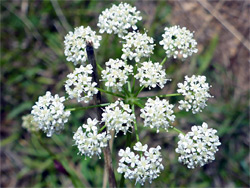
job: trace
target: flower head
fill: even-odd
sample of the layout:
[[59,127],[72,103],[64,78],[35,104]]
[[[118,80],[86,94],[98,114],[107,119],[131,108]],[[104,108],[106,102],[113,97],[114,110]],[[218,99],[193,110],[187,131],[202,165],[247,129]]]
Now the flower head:
[[119,101],[119,100],[114,103],[110,104],[109,106],[105,107],[104,111],[102,115],[102,122],[104,122],[107,127],[108,130],[115,130],[116,134],[120,131],[122,131],[125,135],[131,126],[132,128],[132,123],[134,122],[135,118],[134,114],[132,114],[132,110],[130,108],[128,104],[124,104],[123,101]]
[[86,43],[87,42],[92,42],[93,44],[93,46],[96,50],[100,45],[100,40],[103,38],[100,36],[95,34],[96,32],[91,30],[91,29],[88,25],[88,27],[79,26],[81,27],[76,27],[73,32],[70,31],[65,37],[64,43],[65,47],[65,51],[64,52],[67,57],[66,60],[69,61],[73,62],[74,64],[75,65],[83,63],[87,60]]
[[125,40],[125,41],[122,48],[123,54],[121,58],[125,60],[130,59],[130,60],[135,59],[136,62],[139,62],[142,57],[149,57],[153,52],[154,47],[154,43],[153,38],[149,37],[146,33],[142,34],[138,32],[131,32],[122,38]]
[[160,41],[160,45],[163,45],[163,47],[166,52],[167,57],[172,57],[177,58],[179,54],[184,59],[193,54],[198,52],[198,51],[197,47],[196,49],[197,43],[193,37],[193,33],[186,29],[186,27],[180,28],[180,26],[172,26],[174,27],[167,28],[166,26],[165,31],[166,32],[162,35],[164,40]]
[[97,125],[99,122],[95,119],[91,120],[93,119],[88,118],[87,120],[87,124],[84,124],[78,128],[73,137],[74,141],[78,148],[81,155],[83,155],[87,156],[91,158],[94,155],[98,155],[100,158],[101,150],[102,148],[108,146],[108,142],[111,138],[111,135],[106,132],[98,133],[98,130]]
[[65,84],[65,89],[70,99],[76,98],[78,102],[85,101],[83,102],[88,103],[93,97],[93,95],[98,93],[98,91],[96,87],[94,87],[98,84],[96,82],[92,82],[92,75],[91,75],[93,71],[92,69],[92,65],[88,64],[90,65],[85,66],[81,65],[80,67],[75,69],[74,72],[67,75],[68,79]]
[[133,72],[133,68],[131,65],[127,65],[124,61],[117,59],[115,60],[111,59],[107,62],[106,63],[106,69],[102,71],[102,77],[104,82],[105,80],[105,86],[112,88],[112,89],[115,93],[117,90],[120,91],[122,90],[122,86],[126,84],[128,79],[128,76]]
[[146,145],[143,146],[139,141],[134,147],[134,150],[138,151],[142,151],[142,155],[140,156],[132,151],[131,151],[129,147],[126,148],[126,150],[121,149],[118,154],[121,158],[120,158],[117,171],[119,172],[117,173],[124,173],[124,177],[131,180],[134,179],[136,180],[136,183],[141,183],[139,184],[144,185],[145,181],[148,180],[150,184],[151,182],[159,176],[160,170],[161,172],[164,168],[162,164],[161,165],[162,159],[160,151],[161,147],[159,145],[155,148],[151,148],[147,150],[148,146]]
[[157,62],[158,63],[153,63],[151,61],[147,62],[144,62],[137,66],[140,66],[137,71],[139,72],[135,75],[136,80],[137,79],[139,79],[140,85],[140,86],[149,87],[149,89],[154,88],[158,85],[161,89],[165,86],[163,85],[167,83],[165,82],[172,80],[166,78],[166,74],[161,65]]
[[35,121],[34,120],[33,115],[29,114],[28,115],[22,116],[23,124],[22,122],[22,127],[26,129],[30,132],[35,132],[39,131],[39,124]]
[[65,97],[59,97],[57,94],[53,97],[49,91],[48,92],[47,90],[46,95],[42,96],[41,95],[36,103],[32,108],[31,115],[32,113],[35,122],[39,124],[39,128],[43,130],[48,135],[46,136],[51,137],[53,133],[58,133],[62,130],[64,129],[64,125],[67,121],[68,123],[68,118],[70,115],[70,111],[65,111],[63,102],[65,101]]
[[171,126],[170,123],[175,121],[175,117],[173,109],[174,105],[170,104],[169,101],[165,100],[166,99],[160,100],[157,96],[155,100],[154,100],[150,98],[147,101],[144,108],[142,109],[141,110],[141,115],[140,115],[144,120],[144,126],[146,127],[155,128],[157,129],[157,133],[159,132],[159,128],[163,128],[168,131],[168,127]]
[[210,87],[208,83],[206,83],[206,77],[204,76],[197,76],[193,75],[192,77],[185,76],[185,80],[184,83],[178,83],[177,85],[179,89],[176,91],[181,94],[186,98],[183,100],[179,101],[179,108],[180,110],[184,109],[187,111],[192,110],[193,115],[194,114],[202,111],[202,109],[204,109],[206,105],[206,101],[213,96],[210,95],[209,90]]
[[141,11],[137,11],[136,8],[126,3],[121,3],[117,6],[118,5],[113,5],[110,9],[106,9],[100,14],[97,26],[100,27],[100,33],[102,33],[106,32],[110,34],[112,33],[117,34],[121,38],[124,34],[128,33],[128,29],[132,27],[133,30],[137,29],[136,23],[143,18],[139,15]]
[[189,168],[201,167],[215,159],[215,154],[218,150],[218,146],[221,144],[219,140],[219,138],[216,134],[217,130],[210,128],[208,128],[208,126],[205,122],[200,126],[192,126],[191,131],[186,134],[187,135],[180,134],[179,137],[180,141],[178,143],[178,148],[176,148],[176,152],[180,154],[178,160]]

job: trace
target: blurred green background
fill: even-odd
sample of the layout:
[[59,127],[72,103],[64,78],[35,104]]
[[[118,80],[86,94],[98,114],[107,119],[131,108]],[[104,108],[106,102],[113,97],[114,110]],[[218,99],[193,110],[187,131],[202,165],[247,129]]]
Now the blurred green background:
[[[36,134],[31,134],[21,127],[21,117],[29,113],[36,100],[48,90],[55,94],[65,95],[64,84],[66,75],[74,69],[73,64],[66,61],[64,54],[63,45],[64,36],[76,26],[89,26],[94,30],[98,31],[97,24],[99,14],[114,3],[110,1],[63,1],[50,0],[41,1],[37,0],[2,1],[1,0],[1,187],[69,187],[75,185],[74,180],[80,180],[85,187],[101,187],[107,179],[104,175],[104,162],[96,157],[90,159],[77,155],[77,148],[73,145],[72,134],[94,111],[72,113],[70,120],[62,134],[48,138],[42,133],[38,134],[44,143],[39,142]],[[249,66],[248,62],[249,54],[249,1],[207,1],[201,0],[196,2],[182,1],[130,1],[142,12],[143,20],[139,25],[141,31],[145,27],[156,42],[155,52],[151,59],[160,62],[164,57],[164,50],[158,44],[164,31],[164,27],[177,24],[186,27],[190,30],[195,32],[195,37],[198,43],[199,53],[183,62],[170,59],[166,62],[167,73],[172,82],[168,83],[161,93],[176,93],[176,83],[183,81],[185,75],[200,74],[206,75],[209,83],[213,86],[210,93],[215,97],[208,101],[208,105],[203,112],[195,115],[184,112],[176,112],[177,119],[174,125],[187,132],[193,124],[200,125],[206,121],[210,127],[217,129],[222,144],[216,154],[216,160],[204,167],[193,170],[188,169],[177,161],[177,155],[174,151],[177,145],[177,134],[171,131],[157,134],[153,131],[139,126],[141,141],[151,146],[161,145],[165,169],[153,183],[144,186],[159,187],[249,187],[249,100]],[[110,58],[119,58],[121,54],[121,45],[117,37],[104,35],[101,46],[96,53],[98,62],[102,64]],[[113,148],[113,155],[115,170],[117,166],[117,151],[125,145],[125,137],[121,135],[115,141]],[[60,157],[60,161],[67,171],[65,172],[62,167],[43,146],[44,145]],[[133,187],[135,182],[125,181],[127,187]],[[71,101],[70,106],[81,106],[85,104],[76,104]],[[175,103],[177,98],[170,98],[171,102]],[[151,94],[160,93],[156,89]],[[120,175],[116,174],[117,179],[120,180]],[[142,96],[148,91],[143,91]]]

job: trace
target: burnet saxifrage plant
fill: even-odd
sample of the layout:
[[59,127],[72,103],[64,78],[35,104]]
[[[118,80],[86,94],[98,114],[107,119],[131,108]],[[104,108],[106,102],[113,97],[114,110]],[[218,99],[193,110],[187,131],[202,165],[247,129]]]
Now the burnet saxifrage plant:
[[[103,149],[106,164],[108,143],[112,137],[110,131],[115,131],[115,139],[119,139],[118,133],[120,132],[127,137],[126,147],[120,149],[118,153],[119,159],[117,172],[121,174],[123,183],[124,179],[135,180],[135,184],[144,185],[146,181],[150,183],[159,176],[164,168],[162,163],[161,146],[150,147],[139,138],[139,129],[136,116],[142,118],[144,126],[157,130],[156,132],[173,130],[180,134],[176,149],[178,160],[189,168],[201,167],[214,160],[220,142],[215,129],[209,128],[207,123],[192,126],[190,132],[184,133],[172,125],[175,120],[175,105],[170,103],[166,98],[179,96],[180,99],[176,105],[179,110],[190,111],[194,114],[201,112],[205,107],[208,99],[212,97],[209,92],[210,86],[207,82],[206,77],[199,75],[185,76],[183,83],[177,83],[177,93],[157,96],[143,97],[137,97],[144,88],[163,88],[165,84],[171,81],[163,66],[167,58],[179,58],[183,60],[197,52],[197,44],[192,33],[184,27],[176,26],[166,28],[159,44],[155,44],[153,38],[149,36],[145,30],[139,31],[136,25],[142,18],[139,10],[126,3],[121,3],[105,10],[100,15],[97,25],[100,29],[99,33],[105,33],[117,35],[120,39],[123,53],[120,58],[114,59],[110,58],[107,62],[103,62],[105,68],[95,62],[94,49],[98,50],[102,37],[88,26],[81,26],[66,34],[64,42],[66,60],[71,62],[76,66],[74,71],[67,76],[65,87],[67,97],[54,95],[47,91],[45,95],[40,97],[32,108],[31,115],[24,117],[23,126],[33,131],[40,129],[49,137],[56,133],[60,133],[68,121],[70,114],[76,110],[97,108],[97,117],[93,119],[89,118],[78,129],[74,130],[73,142],[78,148],[80,154],[86,157],[101,156]],[[155,45],[162,45],[167,55],[161,63],[150,60]],[[74,99],[79,102],[89,103],[92,99],[95,105],[81,108],[68,108],[64,106],[64,101]],[[115,96],[110,103],[103,103],[101,96],[106,94]],[[109,175],[111,179],[115,177],[110,166]],[[131,141],[131,134],[135,134],[136,139],[135,143]],[[140,115],[135,113],[135,107],[140,109]],[[115,180],[109,184],[116,187]]]

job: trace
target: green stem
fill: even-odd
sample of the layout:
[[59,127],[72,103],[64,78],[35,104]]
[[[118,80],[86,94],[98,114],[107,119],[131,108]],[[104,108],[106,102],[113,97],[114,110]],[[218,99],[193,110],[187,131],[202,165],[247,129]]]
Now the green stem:
[[141,103],[138,102],[140,101],[133,101],[134,104],[141,108],[145,108],[144,107]]
[[97,88],[98,90],[104,93],[105,93],[115,96],[123,98],[125,98],[125,96],[118,94],[108,91],[104,90],[100,88]]
[[183,132],[175,127],[172,127],[172,129],[181,134],[185,135]]
[[104,69],[99,65],[100,64],[96,62],[97,68],[101,71]]
[[136,98],[139,94],[144,88],[144,86],[141,86],[139,90],[136,92],[135,96]]
[[[135,87],[135,82],[136,80],[134,76],[133,79],[133,84],[132,89],[132,93],[134,93]],[[137,66],[135,64],[133,72],[135,76],[137,70]]]
[[129,91],[124,87],[126,86],[123,86],[123,90],[128,97],[130,95]]
[[95,105],[83,107],[79,107],[67,109],[66,110],[70,111],[85,110],[92,108],[98,107],[102,107],[107,106],[111,103],[105,103],[103,104]]
[[140,99],[145,99],[157,97],[163,98],[166,97],[178,96],[182,95],[178,93],[173,93],[173,94],[159,95],[152,96],[142,97],[137,97]]
[[128,83],[128,90],[131,94],[131,86],[129,80]]
[[139,137],[137,125],[135,111],[135,106],[133,103],[132,108],[132,110],[135,117],[134,124],[135,131],[136,135],[136,139],[138,143],[139,141]]
[[98,134],[102,132],[106,127],[106,125],[102,126],[100,130],[99,129]]
[[163,60],[160,65],[163,65],[167,59],[167,55]]

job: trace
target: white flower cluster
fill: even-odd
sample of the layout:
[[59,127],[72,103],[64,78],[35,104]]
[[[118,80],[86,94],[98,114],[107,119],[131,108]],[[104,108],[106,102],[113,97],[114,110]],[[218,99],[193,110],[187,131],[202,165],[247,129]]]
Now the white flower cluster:
[[111,87],[113,92],[116,92],[117,90],[121,91],[122,90],[122,86],[127,83],[128,75],[132,73],[133,71],[133,66],[129,65],[128,65],[123,61],[118,59],[114,60],[115,59],[111,59],[107,62],[106,63],[106,69],[102,71],[102,75],[103,81],[106,81],[105,84],[108,88]]
[[104,111],[102,115],[102,122],[104,122],[108,130],[115,130],[116,134],[120,131],[122,131],[124,134],[125,135],[129,129],[129,128],[133,126],[132,123],[134,122],[135,118],[134,114],[132,114],[132,110],[130,108],[128,104],[124,104],[123,101],[117,100],[116,102],[109,105],[110,106],[105,107]]
[[177,58],[178,55],[181,55],[184,59],[193,54],[198,52],[198,51],[197,47],[196,49],[197,43],[193,37],[193,33],[192,33],[184,27],[180,28],[180,26],[172,26],[174,27],[167,28],[166,26],[165,31],[166,32],[162,35],[164,40],[160,41],[160,45],[163,45],[163,47],[166,52],[167,57],[172,57]]
[[114,5],[110,8],[104,10],[99,17],[98,23],[97,26],[100,27],[100,33],[102,33],[106,32],[110,34],[113,32],[118,35],[120,37],[129,32],[127,30],[132,27],[132,29],[136,30],[137,28],[136,23],[143,18],[139,15],[141,11],[136,11],[136,7],[132,7],[132,6],[126,3],[121,3],[117,6],[118,5]]
[[200,112],[205,108],[207,99],[212,97],[214,97],[209,94],[209,89],[211,86],[210,87],[208,83],[206,83],[206,77],[204,76],[197,76],[193,75],[192,77],[185,76],[185,80],[184,83],[178,83],[177,85],[179,89],[176,91],[184,96],[185,96],[185,100],[183,100],[179,101],[179,108],[180,110],[184,109],[187,111],[192,110],[193,115],[194,114]]
[[154,43],[153,38],[149,37],[146,33],[142,34],[134,31],[129,33],[125,36],[123,38],[125,41],[122,48],[123,53],[121,57],[121,58],[125,60],[130,59],[130,60],[135,59],[136,62],[139,62],[142,57],[149,57],[153,52],[154,47]]
[[87,60],[86,43],[87,42],[92,42],[93,44],[93,46],[96,50],[100,45],[100,40],[103,38],[100,36],[95,34],[96,32],[91,30],[91,29],[89,26],[85,28],[82,26],[78,27],[76,27],[73,32],[70,31],[65,37],[64,43],[65,47],[65,51],[64,52],[67,57],[66,60],[74,63],[74,65],[80,64],[86,61]]
[[137,184],[138,183],[144,185],[145,181],[148,180],[150,184],[151,182],[159,176],[159,174],[164,168],[162,164],[161,165],[162,159],[160,151],[161,147],[159,145],[155,148],[151,148],[147,151],[148,147],[147,144],[143,146],[140,142],[137,142],[135,146],[133,147],[135,151],[138,151],[143,153],[143,154],[140,158],[139,154],[136,154],[127,147],[126,150],[121,149],[118,154],[121,158],[119,161],[117,172],[122,174],[123,172],[125,178],[130,180],[135,179]]
[[47,135],[49,137],[51,137],[53,133],[58,133],[62,130],[64,129],[64,125],[67,121],[68,123],[68,118],[70,115],[70,111],[65,111],[63,102],[65,101],[65,97],[60,97],[56,94],[54,98],[48,90],[44,96],[40,96],[38,100],[32,108],[31,114],[33,115],[34,121],[38,123],[39,124],[39,128],[43,130]]
[[67,75],[68,79],[65,84],[65,89],[70,99],[76,98],[78,102],[85,101],[83,102],[88,103],[93,97],[93,95],[98,93],[98,89],[94,87],[98,84],[95,82],[91,82],[92,80],[92,75],[91,75],[93,71],[92,69],[92,65],[88,64],[90,65],[85,66],[81,65],[80,67],[75,69],[74,72]]
[[33,115],[29,114],[28,115],[22,116],[22,121],[23,119],[22,126],[22,127],[26,129],[30,132],[35,132],[39,131],[39,126],[37,122],[35,121],[34,120]]
[[215,154],[218,150],[218,146],[221,144],[217,135],[215,135],[217,131],[213,129],[212,128],[208,129],[208,125],[205,123],[203,123],[202,126],[192,126],[191,130],[193,131],[187,133],[186,135],[180,134],[179,137],[180,141],[178,143],[178,148],[176,148],[176,152],[180,154],[178,161],[184,164],[189,168],[201,167],[215,159]]
[[100,158],[101,150],[101,149],[108,146],[108,142],[111,138],[111,135],[106,132],[103,132],[98,134],[98,130],[97,126],[98,122],[96,119],[91,120],[93,119],[88,118],[87,120],[87,124],[84,124],[78,128],[73,137],[75,144],[78,148],[81,155],[84,155],[91,158],[94,155],[98,155]]
[[168,127],[171,126],[170,123],[175,121],[175,117],[173,109],[174,105],[168,103],[170,102],[165,99],[161,100],[160,100],[157,96],[155,100],[149,98],[145,104],[145,106],[142,110],[141,108],[141,115],[140,115],[144,120],[144,126],[146,127],[155,128],[157,129],[157,133],[159,132],[159,128],[164,128],[162,129],[168,130]]
[[158,85],[161,89],[163,88],[167,81],[170,81],[170,79],[168,79],[167,80],[165,71],[162,69],[162,65],[161,65],[157,62],[158,63],[153,63],[151,61],[147,62],[144,62],[140,64],[140,66],[137,71],[139,72],[134,76],[137,79],[139,79],[140,85],[140,86],[149,87],[149,89],[154,88]]

